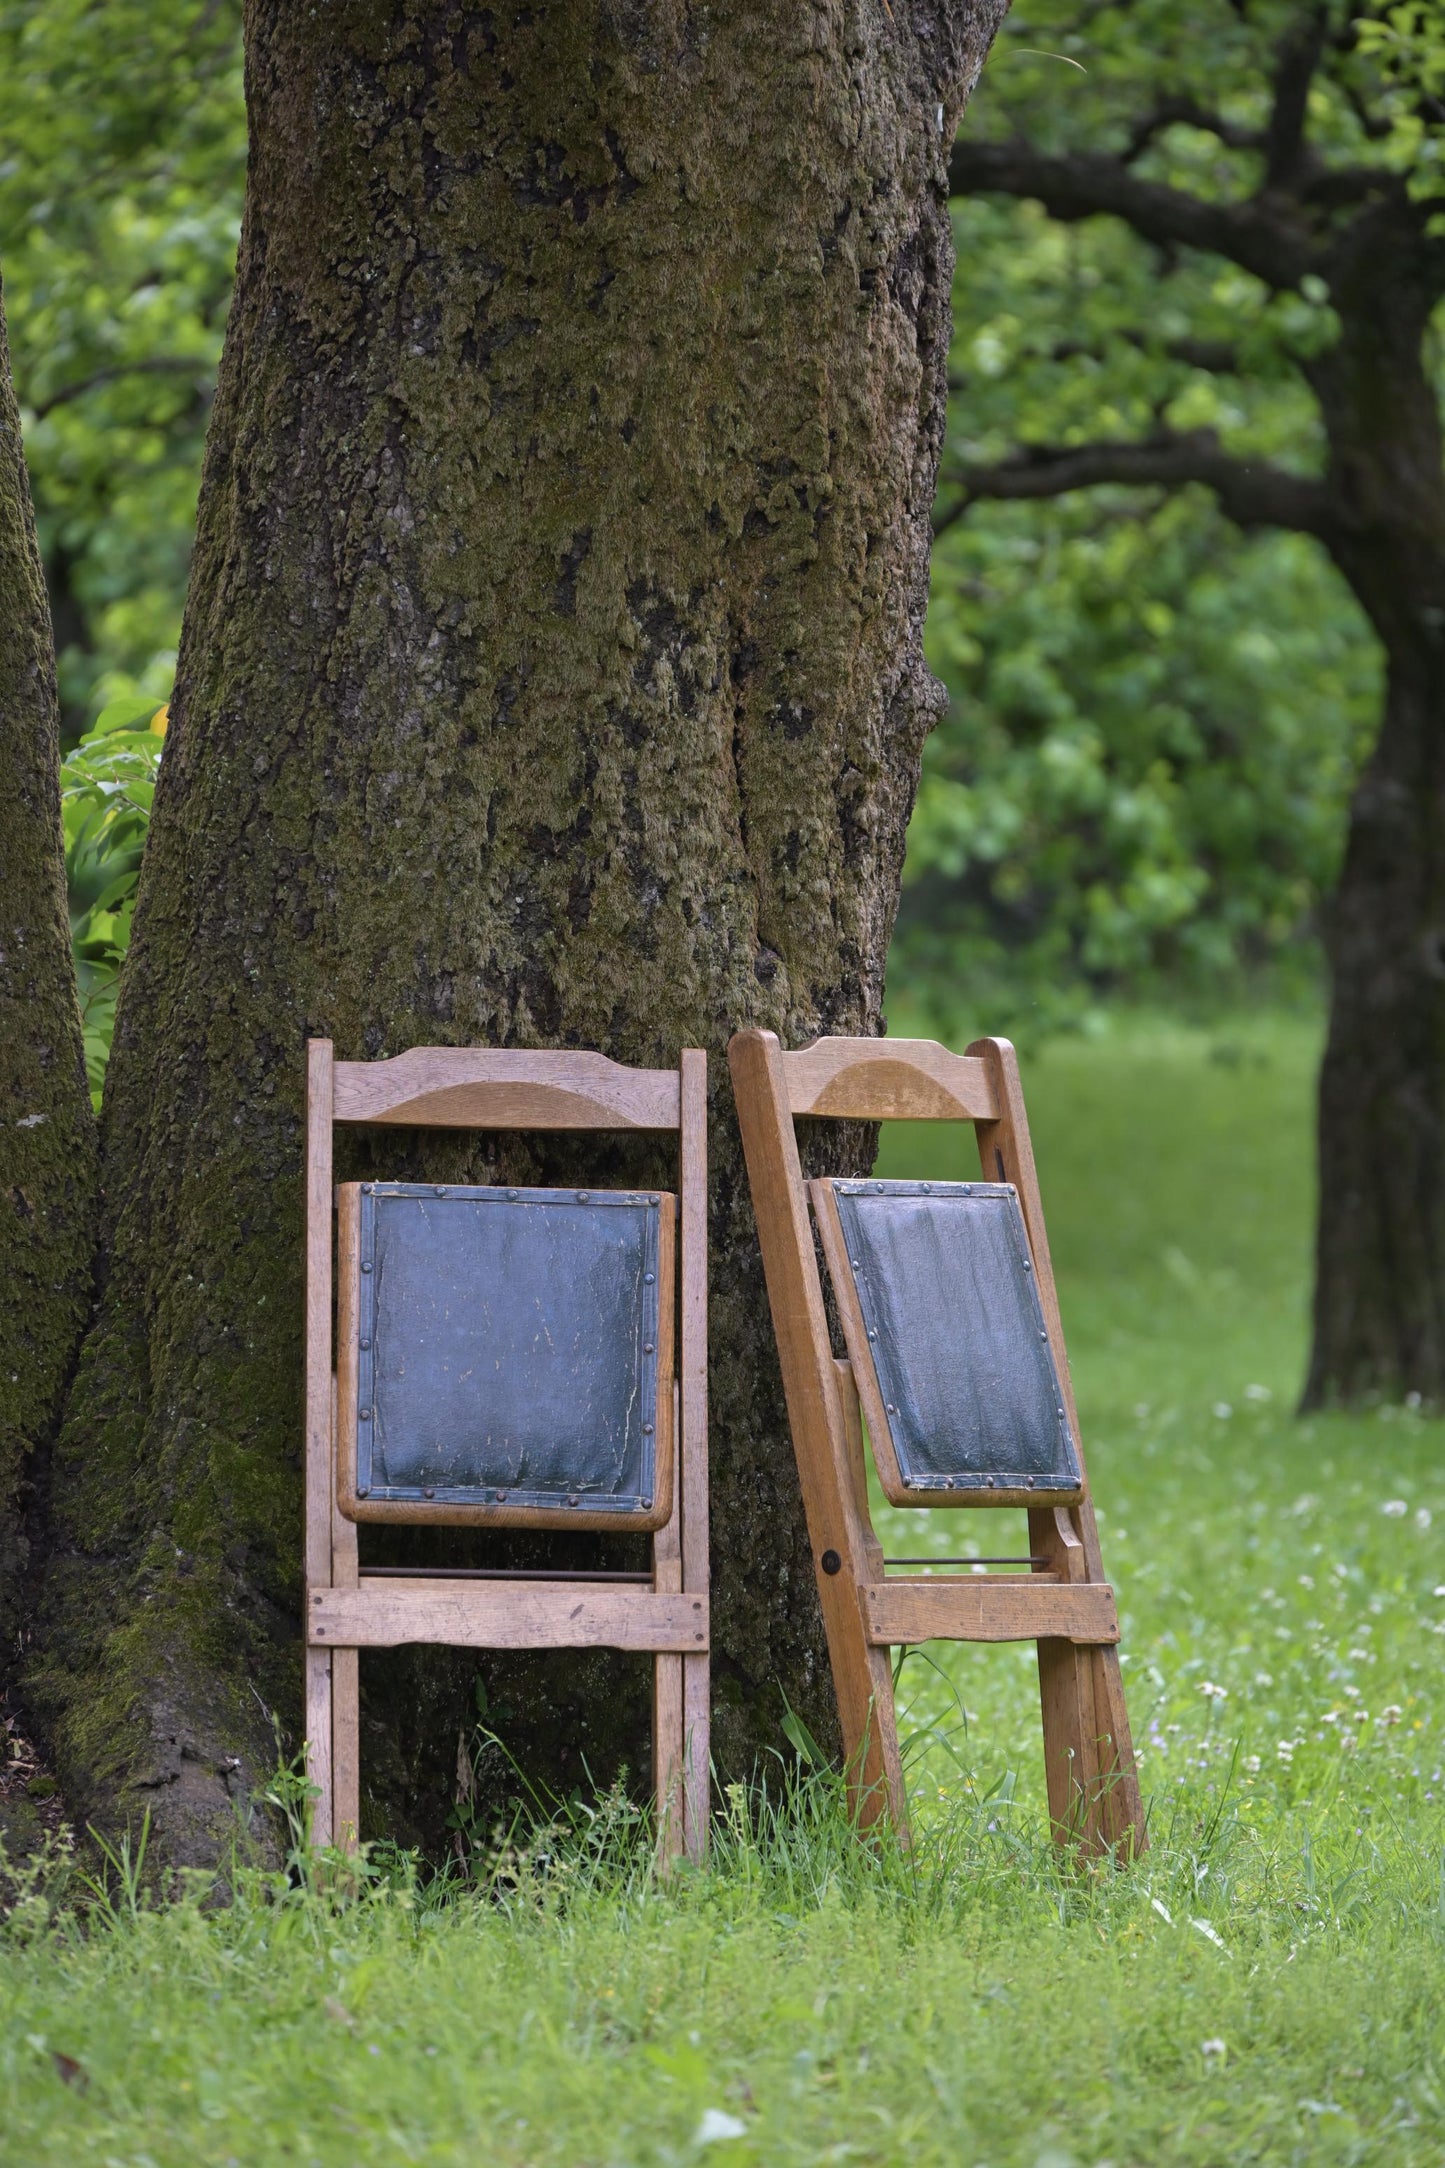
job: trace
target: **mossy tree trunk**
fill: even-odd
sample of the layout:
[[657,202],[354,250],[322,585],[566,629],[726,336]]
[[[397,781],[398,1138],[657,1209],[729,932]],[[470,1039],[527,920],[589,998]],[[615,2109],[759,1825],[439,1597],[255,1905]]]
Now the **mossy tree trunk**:
[[66,905],[59,790],[59,736],[52,633],[39,557],[0,298],[0,1257],[0,1689],[11,1678],[28,1611],[28,1506],[38,1460],[49,1448],[88,1309],[96,1196],[95,1131],[87,1085]]
[[[630,1063],[670,1063],[685,1043],[716,1056],[712,1268],[716,1755],[730,1776],[778,1738],[783,1694],[825,1732],[832,1698],[721,1051],[740,1023],[772,1025],[789,1040],[879,1029],[884,965],[922,742],[938,698],[921,656],[931,503],[943,423],[951,263],[944,158],[1000,9],[999,0],[894,0],[894,7],[594,0],[504,14],[430,3],[300,8],[254,0],[247,23],[252,154],[238,279],[207,460],[182,657],[106,1098],[107,1279],[58,1455],[44,1645],[31,1678],[75,1806],[113,1819],[150,1803],[171,1858],[207,1857],[298,1712],[302,1066],[308,1033],[368,1059],[420,1042],[592,1045]],[[375,1830],[438,1839],[479,1667],[429,1651],[364,1663],[364,1820]],[[556,1785],[646,1759],[645,1669],[605,1658],[483,1666],[491,1723],[531,1776]],[[567,1156],[458,1139],[395,1139],[362,1165],[463,1174],[561,1169]]]

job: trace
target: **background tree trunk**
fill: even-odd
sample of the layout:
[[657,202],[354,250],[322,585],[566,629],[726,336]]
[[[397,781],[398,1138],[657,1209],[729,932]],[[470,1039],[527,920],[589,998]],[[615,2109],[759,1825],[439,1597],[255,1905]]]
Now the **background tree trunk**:
[[1317,1119],[1320,1185],[1313,1347],[1304,1405],[1357,1404],[1374,1398],[1445,1401],[1445,740],[1441,712],[1445,673],[1445,638],[1423,629],[1414,657],[1390,656],[1386,711],[1381,733],[1352,801],[1347,853],[1325,930],[1333,984],[1329,1034],[1321,1074]]
[[[302,1044],[322,1032],[352,1059],[428,1042],[594,1045],[627,1062],[661,1062],[760,1022],[786,1037],[879,1030],[884,965],[922,741],[938,695],[921,657],[932,490],[943,428],[951,263],[944,160],[1000,0],[897,0],[893,9],[597,0],[503,17],[441,4],[307,10],[256,0],[247,23],[252,156],[237,286],[207,460],[180,671],[106,1097],[107,1279],[59,1453],[43,1647],[30,1679],[74,1806],[113,1819],[150,1802],[171,1858],[207,1857],[273,1756],[272,1712],[295,1743],[298,1696]],[[777,1739],[782,1695],[825,1732],[833,1705],[738,1145],[716,1057],[712,1276],[716,1755],[727,1776]],[[431,1843],[441,1835],[478,1666],[427,1650],[364,1665],[364,1823]],[[490,1723],[532,1776],[563,1785],[646,1756],[644,1667],[604,1658],[485,1665]],[[397,1136],[353,1165],[471,1177],[565,1172],[567,1150]],[[632,1182],[662,1171],[618,1149],[610,1171]]]
[[1340,318],[1340,339],[1310,365],[1330,441],[1328,479],[1337,512],[1329,546],[1384,644],[1387,661],[1385,710],[1379,736],[1352,798],[1345,858],[1324,931],[1332,981],[1330,1020],[1318,1105],[1319,1206],[1313,1344],[1304,1400],[1306,1406],[1419,1396],[1445,1402],[1445,459],[1438,399],[1426,342],[1439,282],[1421,277],[1417,253],[1401,246],[1384,214],[1361,218],[1349,249],[1341,249],[1332,292]]
[[27,1605],[26,1507],[37,1455],[48,1449],[89,1306],[96,1178],[95,1131],[87,1084],[66,904],[59,789],[59,738],[53,648],[0,299],[0,773],[6,778],[0,800],[0,1690],[13,1670]]

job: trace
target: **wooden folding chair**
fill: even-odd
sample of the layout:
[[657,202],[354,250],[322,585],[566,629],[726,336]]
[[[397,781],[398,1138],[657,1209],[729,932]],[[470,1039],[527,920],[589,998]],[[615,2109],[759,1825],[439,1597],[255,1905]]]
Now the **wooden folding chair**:
[[[1049,1813],[1057,1837],[1088,1850],[1144,1848],[1145,1830],[1118,1661],[1115,1601],[1102,1570],[1016,1057],[1007,1040],[980,1039],[961,1057],[932,1042],[836,1038],[785,1054],[772,1032],[745,1030],[731,1040],[729,1057],[856,1810],[865,1825],[885,1815],[908,1833],[889,1649],[936,1639],[1037,1642]],[[973,1121],[985,1180],[977,1184],[821,1180],[810,1191],[849,1358],[834,1359],[794,1125],[796,1117]],[[889,1575],[883,1552],[871,1522],[863,1447],[864,1416],[885,1493],[897,1505],[1026,1507],[1030,1554],[988,1563],[1025,1567],[1024,1573]]]
[[[706,1302],[706,1055],[685,1050],[677,1070],[631,1070],[591,1052],[418,1048],[380,1062],[335,1062],[329,1040],[308,1043],[306,1200],[305,1717],[315,1843],[355,1844],[359,1821],[359,1650],[415,1642],[478,1648],[606,1647],[654,1654],[654,1784],[663,1858],[705,1854],[709,1779],[709,1638]],[[336,1191],[337,1267],[333,1325],[333,1126],[339,1124],[475,1129],[676,1131],[680,1195],[369,1182]],[[652,1570],[647,1574],[373,1569],[360,1565],[357,1523],[365,1521],[652,1531]]]

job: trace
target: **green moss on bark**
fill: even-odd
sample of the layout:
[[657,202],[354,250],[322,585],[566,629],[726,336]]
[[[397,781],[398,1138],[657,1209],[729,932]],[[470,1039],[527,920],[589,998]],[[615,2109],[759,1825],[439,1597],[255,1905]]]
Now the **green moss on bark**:
[[[781,1692],[826,1731],[832,1700],[722,1051],[739,1024],[767,1023],[795,1044],[821,1031],[876,1032],[906,823],[936,692],[921,657],[931,497],[943,422],[950,259],[944,154],[998,12],[996,0],[905,7],[585,4],[500,15],[438,4],[294,9],[258,0],[248,22],[252,156],[237,288],[207,463],[178,685],[108,1089],[109,1288],[59,1457],[63,1528],[37,1677],[68,1784],[91,1812],[122,1813],[148,1795],[174,1857],[204,1853],[270,1749],[269,1709],[295,1731],[298,1677],[302,1055],[309,1032],[356,1059],[427,1042],[593,1045],[627,1062],[668,1062],[688,1043],[714,1059],[712,1316],[717,1758],[730,1775],[776,1738]],[[474,1665],[432,1654],[366,1662],[366,1813],[376,1825],[434,1839],[442,1824]],[[642,1668],[602,1659],[486,1666],[498,1728],[535,1776],[564,1783],[646,1757]],[[384,1137],[362,1164],[393,1173],[558,1170],[571,1150]]]
[[48,1449],[86,1315],[91,1287],[96,1158],[66,909],[60,810],[58,713],[51,627],[38,550],[0,299],[0,773],[5,778],[0,800],[0,1687],[11,1673],[24,1631],[30,1549],[27,1526],[38,1458]]

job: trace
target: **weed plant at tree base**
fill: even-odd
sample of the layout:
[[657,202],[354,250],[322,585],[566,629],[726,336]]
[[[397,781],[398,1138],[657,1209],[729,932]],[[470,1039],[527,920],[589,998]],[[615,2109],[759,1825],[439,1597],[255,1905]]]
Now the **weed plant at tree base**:
[[61,798],[69,913],[90,1088],[98,1111],[113,1028],[120,967],[129,944],[132,912],[168,714],[155,700],[134,696],[110,703],[61,764]]

